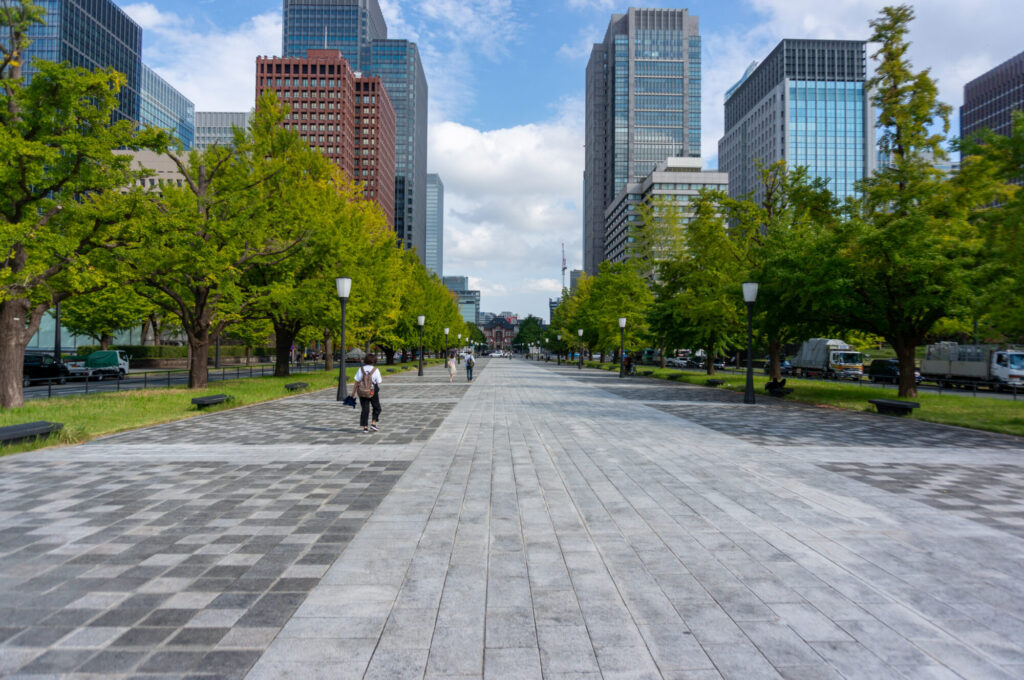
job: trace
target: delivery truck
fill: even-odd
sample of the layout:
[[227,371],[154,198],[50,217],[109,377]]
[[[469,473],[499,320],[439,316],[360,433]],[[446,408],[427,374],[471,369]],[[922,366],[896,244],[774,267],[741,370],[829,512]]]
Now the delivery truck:
[[72,356],[64,359],[69,371],[69,377],[102,380],[106,378],[122,379],[129,371],[129,356],[126,352],[119,350],[98,350],[84,356]]
[[863,374],[863,354],[842,340],[821,338],[812,338],[803,343],[792,362],[793,373],[803,376],[823,376],[829,378],[838,378],[859,379]]
[[923,379],[934,381],[945,387],[962,386],[967,387],[983,382],[994,389],[1024,388],[1024,349],[1002,348],[997,345],[971,344],[961,344],[954,342],[941,342],[926,346],[925,358],[921,362],[920,371]]

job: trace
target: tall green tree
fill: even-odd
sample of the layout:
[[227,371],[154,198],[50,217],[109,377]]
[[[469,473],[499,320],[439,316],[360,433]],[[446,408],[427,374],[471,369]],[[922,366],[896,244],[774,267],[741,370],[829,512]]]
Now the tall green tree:
[[[596,338],[593,346],[602,353],[611,352],[618,354],[619,346],[624,334],[625,346],[633,348],[643,347],[649,339],[648,318],[648,309],[653,302],[653,296],[638,268],[632,263],[611,263],[605,262],[600,264],[598,274],[594,280],[589,302],[591,309],[589,316]],[[624,333],[619,329],[618,318],[627,318]]]
[[544,335],[544,329],[542,320],[535,316],[529,315],[520,322],[518,331],[516,336],[513,340],[513,345],[530,346],[539,345]]
[[164,132],[135,130],[130,122],[110,120],[126,77],[110,69],[93,71],[40,61],[35,62],[36,74],[26,87],[21,73],[30,27],[43,21],[44,10],[28,0],[11,0],[0,5],[0,242],[3,254],[0,264],[0,407],[8,408],[22,405],[22,367],[25,347],[38,329],[42,317],[52,306],[76,293],[104,287],[106,252],[127,242],[122,227],[142,203],[137,189],[117,191],[133,185],[137,175],[129,168],[130,159],[113,153],[115,149],[159,148],[168,141]]
[[153,305],[144,298],[137,294],[134,288],[128,285],[110,285],[97,291],[82,295],[78,295],[64,301],[61,307],[61,325],[73,334],[87,336],[96,340],[103,349],[107,349],[116,333],[141,325],[153,310]]
[[[840,283],[847,294],[832,307],[832,315],[854,329],[882,336],[895,348],[900,368],[899,396],[912,397],[918,393],[914,379],[915,351],[939,318],[958,315],[976,293],[971,281],[981,250],[980,234],[969,218],[971,210],[985,199],[986,192],[959,179],[946,179],[933,163],[946,157],[943,147],[951,107],[938,100],[936,85],[927,69],[915,72],[907,56],[909,25],[914,15],[911,6],[885,7],[878,18],[870,22],[873,32],[871,42],[878,43],[876,75],[868,82],[878,114],[879,147],[892,163],[861,183],[862,199],[856,203],[850,217],[836,225],[832,246],[826,255],[831,281]],[[932,132],[936,124],[943,132]]]

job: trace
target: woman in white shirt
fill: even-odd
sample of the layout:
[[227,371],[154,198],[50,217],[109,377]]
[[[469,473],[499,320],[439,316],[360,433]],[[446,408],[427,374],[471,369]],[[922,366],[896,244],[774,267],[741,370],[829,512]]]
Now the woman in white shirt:
[[[354,375],[353,396],[358,394],[361,408],[360,423],[365,434],[371,430],[375,432],[379,431],[378,420],[382,409],[379,400],[379,391],[382,380],[380,372],[375,365],[377,357],[373,354],[367,354],[364,359],[364,365],[359,368]],[[367,375],[373,387],[372,396],[365,396],[357,391],[362,380]],[[370,421],[370,409],[372,405],[372,421]]]
[[453,352],[449,354],[447,362],[446,362],[449,374],[449,382],[452,383],[454,379],[456,372],[456,354]]

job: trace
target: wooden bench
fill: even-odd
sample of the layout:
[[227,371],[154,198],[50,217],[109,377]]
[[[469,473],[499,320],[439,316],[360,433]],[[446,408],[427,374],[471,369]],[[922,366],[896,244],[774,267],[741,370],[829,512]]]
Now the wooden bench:
[[705,381],[706,386],[717,387],[725,384],[725,381],[721,379],[709,379]]
[[765,389],[769,396],[780,398],[783,398],[793,392],[793,388],[785,387],[786,379],[782,379],[781,381],[770,381],[765,384]]
[[42,436],[46,436],[63,428],[63,424],[46,421],[33,421],[35,422],[0,427],[0,442],[5,443],[13,443],[36,438]]
[[308,383],[304,382],[296,382],[292,383],[285,384],[285,389],[290,391],[294,391],[304,389],[308,387]]
[[193,398],[190,402],[197,406],[198,409],[228,401],[231,397],[225,394],[218,394],[216,395],[210,395]]
[[642,370],[644,371],[639,371],[640,376],[649,376],[653,375],[653,370]]
[[913,409],[921,407],[919,403],[906,401],[886,399],[869,399],[869,403],[874,404],[879,414],[902,416],[910,414]]

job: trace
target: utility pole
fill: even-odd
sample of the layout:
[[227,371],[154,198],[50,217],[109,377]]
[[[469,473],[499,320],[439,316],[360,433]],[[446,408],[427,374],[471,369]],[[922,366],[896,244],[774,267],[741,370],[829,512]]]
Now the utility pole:
[[562,242],[562,261],[561,265],[562,281],[562,288],[565,289],[565,277],[567,269],[564,245],[564,242]]

